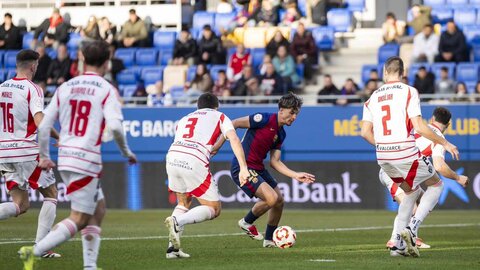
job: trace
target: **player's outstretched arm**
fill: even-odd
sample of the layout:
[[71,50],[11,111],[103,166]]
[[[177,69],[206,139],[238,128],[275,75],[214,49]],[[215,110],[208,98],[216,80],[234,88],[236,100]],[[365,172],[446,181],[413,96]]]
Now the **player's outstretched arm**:
[[445,150],[449,152],[455,160],[459,160],[459,152],[456,146],[447,141],[446,139],[438,135],[431,129],[428,126],[423,120],[421,116],[417,116],[410,118],[410,119],[414,128],[417,133],[431,141],[436,144],[438,144],[442,145],[445,149]]
[[[245,116],[245,117],[238,118],[232,121],[232,123],[235,129],[240,128],[249,128],[250,126],[249,116]],[[226,138],[222,136],[221,136],[214,145],[211,152],[211,156],[212,156],[216,155],[226,141]]]
[[118,119],[110,119],[105,122],[107,122],[107,126],[112,132],[115,141],[118,146],[121,153],[124,157],[127,157],[130,164],[135,164],[137,161],[135,154],[131,151],[128,145],[124,132],[122,124],[122,121]]
[[373,123],[369,121],[362,121],[361,124],[361,136],[368,142],[372,145],[375,146],[375,143],[373,129]]
[[433,164],[435,168],[435,170],[441,174],[443,176],[447,178],[452,179],[456,181],[465,188],[467,186],[469,181],[468,177],[463,175],[459,175],[449,167],[449,165],[445,162],[444,158],[437,156],[433,156]]
[[280,150],[276,149],[270,151],[270,166],[280,173],[286,176],[297,180],[301,182],[308,183],[313,183],[315,180],[315,176],[311,174],[303,172],[297,172],[290,169],[280,160],[281,152]]
[[250,175],[248,171],[247,164],[245,158],[245,156],[241,142],[236,133],[235,130],[231,130],[226,133],[227,138],[231,141],[230,142],[232,150],[238,161],[240,166],[239,181],[240,179],[240,186],[243,186],[249,179]]

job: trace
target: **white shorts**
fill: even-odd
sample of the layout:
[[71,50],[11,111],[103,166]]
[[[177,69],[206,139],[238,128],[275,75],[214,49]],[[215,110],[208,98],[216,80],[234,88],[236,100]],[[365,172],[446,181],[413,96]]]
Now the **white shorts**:
[[433,167],[431,162],[428,158],[423,156],[416,160],[410,162],[404,163],[395,164],[385,163],[379,165],[385,173],[390,177],[393,182],[400,184],[404,181],[413,189],[416,189],[420,184],[434,176],[436,173]]
[[99,179],[94,177],[81,174],[75,172],[65,171],[60,171],[61,177],[67,187],[67,195],[71,202],[71,209],[75,211],[92,215],[94,214],[98,201],[104,199],[104,195],[100,185]]
[[382,184],[386,187],[392,197],[393,201],[395,201],[395,197],[404,193],[403,189],[401,189],[397,183],[393,182],[393,180],[382,170],[384,169],[380,169],[379,174],[379,179]]
[[209,201],[219,201],[218,188],[209,170],[208,164],[206,164],[194,156],[186,154],[169,152],[166,157],[166,169],[168,176],[168,185],[170,190],[178,193],[182,193]]
[[53,171],[45,171],[38,167],[38,161],[34,160],[33,161],[29,161],[14,163],[0,163],[0,170],[1,174],[5,176],[5,180],[7,189],[8,192],[15,187],[17,187],[22,190],[28,190],[29,187],[33,189],[46,188],[56,183]]

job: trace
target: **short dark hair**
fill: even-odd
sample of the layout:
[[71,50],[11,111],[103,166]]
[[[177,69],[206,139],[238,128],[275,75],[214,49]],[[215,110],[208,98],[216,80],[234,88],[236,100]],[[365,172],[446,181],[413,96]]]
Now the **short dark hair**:
[[426,71],[426,67],[425,66],[421,66],[418,70],[420,71],[421,70]]
[[109,58],[110,54],[109,48],[109,44],[102,40],[93,41],[87,42],[82,43],[81,51],[84,57],[86,64],[92,66],[99,67],[103,65]]
[[449,110],[447,108],[443,107],[438,107],[434,110],[433,115],[434,117],[436,122],[438,122],[444,125],[446,125],[450,122],[451,118],[451,114]]
[[441,68],[441,72],[442,71],[448,72],[449,70],[446,66],[442,66]]
[[390,17],[396,20],[396,15],[392,12],[388,12],[386,15],[387,18]]
[[207,24],[203,26],[203,30],[207,30],[212,31],[211,25],[209,24]]
[[209,93],[208,92],[203,94],[198,98],[197,104],[197,108],[200,109],[208,108],[213,109],[217,109],[219,106],[219,102],[218,97],[211,93]]
[[329,74],[324,74],[324,77],[331,78],[331,75]]
[[378,73],[378,70],[376,69],[371,69],[370,72],[371,74],[373,72]]
[[21,50],[16,56],[16,66],[20,68],[23,68],[25,64],[28,64],[29,62],[36,61],[38,60],[40,56],[39,53],[33,50],[29,49],[23,49],[25,50]]
[[388,58],[385,64],[384,65],[385,69],[388,74],[394,74],[403,75],[404,73],[404,65],[403,61],[400,57],[396,56],[394,56],[389,58]]
[[285,109],[291,109],[295,112],[298,112],[302,106],[303,105],[303,101],[300,97],[296,95],[291,92],[290,92],[281,97],[281,98],[278,103],[279,110],[280,109],[284,108]]
[[427,24],[423,26],[425,27],[423,28],[428,28],[426,27],[430,28],[433,28],[433,25],[431,24]]
[[12,14],[10,13],[5,13],[4,17],[7,17],[11,19],[12,18]]
[[220,70],[217,72],[218,74],[223,73],[221,74],[226,74],[226,71],[222,69],[223,70]]
[[129,10],[129,14],[136,14],[136,10],[132,8],[132,9]]

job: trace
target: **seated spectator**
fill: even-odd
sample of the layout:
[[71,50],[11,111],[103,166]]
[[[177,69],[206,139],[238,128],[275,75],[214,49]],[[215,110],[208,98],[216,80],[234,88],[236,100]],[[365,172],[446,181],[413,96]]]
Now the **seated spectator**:
[[230,58],[228,64],[228,77],[234,80],[238,80],[242,75],[241,73],[245,65],[251,65],[251,60],[250,53],[246,52],[243,44],[238,44],[237,47],[236,51]]
[[291,26],[296,22],[301,19],[302,16],[301,16],[299,11],[298,10],[296,3],[288,3],[286,7],[286,12],[284,17],[280,24],[282,26]]
[[328,1],[326,0],[306,0],[306,16],[307,20],[310,24],[323,25],[327,25],[327,9]]
[[361,98],[361,100],[362,102],[366,102],[370,97],[374,91],[375,91],[379,88],[376,80],[368,80],[365,85],[364,89],[359,93],[358,94]]
[[448,68],[444,67],[442,67],[440,73],[440,77],[437,81],[435,87],[435,93],[442,94],[451,94],[455,92],[455,81],[450,78],[449,79],[449,75]]
[[202,38],[198,41],[198,49],[199,59],[200,63],[207,64],[225,64],[225,54],[224,49],[220,40],[215,34],[212,30],[210,25],[205,25],[203,28]]
[[261,1],[261,7],[259,8],[252,14],[251,19],[254,20],[257,26],[262,26],[266,27],[271,26],[275,26],[277,25],[279,21],[278,14],[278,7],[274,6],[273,0],[265,0]]
[[145,85],[139,84],[141,85],[138,85],[136,90],[135,91],[132,96],[133,100],[133,102],[132,103],[136,105],[146,105],[147,103],[147,99],[148,95],[144,86]]
[[47,85],[52,85],[59,86],[64,82],[70,79],[70,69],[71,61],[68,54],[67,48],[64,44],[60,44],[57,50],[57,58],[53,59],[48,69],[47,74]]
[[212,91],[213,83],[210,73],[205,64],[199,64],[196,69],[196,73],[192,81],[188,82],[185,84],[185,88],[187,91],[187,96],[198,96],[206,92],[210,92]]
[[284,46],[288,48],[290,47],[290,43],[283,35],[280,30],[277,30],[274,35],[273,37],[268,43],[266,47],[266,53],[272,57],[272,58],[277,54],[279,46]]
[[85,72],[85,67],[83,59],[84,59],[83,56],[81,56],[82,53],[80,49],[78,50],[77,51],[77,59],[72,61],[70,66],[70,70],[69,73],[71,78],[81,75]]
[[[346,96],[350,96],[357,95],[357,93],[359,89],[357,84],[350,78],[348,78],[340,91],[340,95]],[[341,99],[337,99],[336,104],[344,106],[350,103],[356,103],[360,102],[360,99],[355,99],[339,98]]]
[[412,54],[414,62],[424,62],[433,63],[436,55],[438,54],[439,38],[433,31],[433,26],[429,24],[424,27],[423,31],[418,34],[414,37],[413,46],[413,52]]
[[463,62],[468,61],[468,53],[469,53],[465,37],[462,31],[458,29],[453,21],[447,22],[447,30],[441,34],[440,39],[439,45],[438,49],[439,53],[435,58],[435,62]]
[[[234,29],[238,27],[242,27],[247,25],[247,22],[253,26],[255,25],[255,21],[250,19],[254,13],[260,6],[259,1],[257,0],[252,0],[245,4],[243,9],[239,9],[235,17],[231,23],[230,23],[228,31],[232,33]],[[247,21],[251,20],[251,22]]]
[[121,33],[118,38],[121,47],[148,47],[148,33],[147,28],[143,20],[137,16],[135,9],[129,9],[129,20],[126,21],[122,27]]
[[[234,96],[246,96],[248,92],[248,87],[247,82],[252,79],[255,79],[252,66],[248,65],[244,65],[241,75],[241,76],[234,84],[231,91],[231,95]],[[258,85],[258,80],[257,83]]]
[[65,44],[68,42],[69,36],[68,32],[71,27],[69,23],[65,22],[60,14],[59,9],[55,8],[50,18],[45,19],[41,24],[41,25],[36,28],[34,33],[34,37],[32,41],[32,48],[35,48],[39,38],[43,33],[43,42],[46,47],[57,47],[61,44]]
[[290,51],[292,55],[295,59],[297,64],[303,64],[305,68],[305,79],[307,80],[307,84],[311,83],[315,83],[315,81],[311,81],[314,79],[314,74],[313,65],[317,63],[318,59],[317,48],[315,42],[311,33],[305,30],[303,23],[298,23],[297,31],[294,36],[290,47]]
[[231,86],[230,82],[227,78],[226,73],[223,69],[218,72],[218,77],[213,87],[212,93],[217,96],[220,97],[226,97],[231,96],[230,90]]
[[171,60],[171,64],[176,65],[194,65],[195,61],[195,57],[197,53],[197,45],[195,40],[191,36],[187,29],[182,29],[178,38],[175,42],[173,53],[173,59]]
[[[335,95],[339,95],[341,94],[337,87],[335,85],[332,80],[331,75],[327,74],[323,75],[324,80],[323,87],[318,93],[319,96]],[[335,104],[336,101],[331,99],[322,99],[318,98],[318,103],[331,103]]]
[[216,13],[231,13],[233,11],[233,7],[231,3],[228,2],[228,0],[220,0],[218,4],[217,5],[216,9]]
[[147,105],[150,106],[168,107],[173,105],[173,99],[171,95],[169,90],[163,91],[163,85],[162,81],[159,81],[154,84],[148,85],[145,88],[148,95],[147,101]]
[[100,35],[98,23],[96,17],[92,15],[89,19],[86,27],[84,28],[80,31],[81,36],[85,39],[95,40],[99,40],[101,38]]
[[115,26],[111,24],[111,23],[107,17],[102,17],[99,22],[99,27],[98,25],[100,38],[110,44],[114,43],[115,41],[117,31]]
[[278,50],[277,55],[273,58],[272,63],[274,66],[276,71],[283,79],[287,89],[290,90],[291,87],[300,83],[300,79],[296,71],[296,65],[294,60],[292,56],[288,54],[287,48],[284,46],[280,46]]
[[426,25],[430,25],[432,24],[431,15],[432,8],[429,6],[412,5],[414,6],[411,8],[412,16],[413,14],[413,18],[412,20],[408,22],[408,26],[412,27],[414,30],[415,35],[421,33]]
[[469,100],[468,95],[468,91],[465,83],[463,82],[458,82],[455,88],[455,97],[451,100],[454,102],[468,102]]
[[367,80],[372,80],[376,81],[378,86],[380,87],[383,83],[383,80],[379,78],[378,70],[376,69],[371,69],[369,75],[369,79]]
[[405,31],[405,22],[397,20],[395,14],[391,12],[388,12],[386,16],[386,20],[385,21],[382,25],[383,37],[384,42],[387,43],[398,43],[399,39],[404,35]]
[[417,90],[418,90],[419,94],[433,94],[435,91],[435,77],[433,73],[427,71],[425,67],[421,66],[423,67],[420,67],[415,77],[414,86]]
[[275,71],[275,66],[274,68],[273,64],[267,63],[269,64],[265,64],[266,70],[265,74],[260,76],[259,79],[260,88],[262,93],[267,96],[274,95],[282,95],[286,93],[285,87],[284,86],[284,82],[281,76]]
[[40,86],[44,91],[44,96],[47,92],[46,91],[46,83],[48,78],[47,74],[50,64],[52,60],[45,50],[45,45],[44,47],[43,43],[39,43],[36,48],[35,51],[40,54],[39,55],[37,70],[33,79],[33,82]]
[[473,102],[480,102],[480,82],[477,82],[477,83],[474,90],[475,90],[474,93],[475,94],[479,96],[477,97],[472,99]]
[[109,58],[110,56],[109,60],[106,73],[105,72],[104,78],[111,83],[116,86],[117,84],[116,77],[119,72],[125,69],[125,67],[122,60],[117,58],[115,58],[115,54],[116,48],[114,44],[110,44],[109,49],[110,53]]
[[9,13],[5,13],[4,18],[4,23],[0,27],[0,50],[16,50],[22,48],[22,36],[21,32],[19,28],[13,24],[12,19],[12,15]]
[[266,71],[266,64],[272,63],[272,57],[270,56],[271,55],[265,54],[263,58],[263,60],[259,67],[259,71],[261,75],[264,75]]

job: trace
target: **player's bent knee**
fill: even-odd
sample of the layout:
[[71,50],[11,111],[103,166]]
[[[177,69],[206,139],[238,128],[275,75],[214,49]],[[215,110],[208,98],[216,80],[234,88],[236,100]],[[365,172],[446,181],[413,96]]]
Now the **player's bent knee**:
[[44,189],[39,189],[40,192],[44,197],[49,198],[57,199],[58,195],[58,192],[55,186],[56,185],[52,185]]
[[271,208],[276,206],[278,201],[278,197],[280,197],[275,193],[274,193],[269,196],[267,196],[266,201],[267,205]]
[[284,205],[284,200],[283,196],[278,196],[277,194],[277,199],[275,207],[283,207]]

